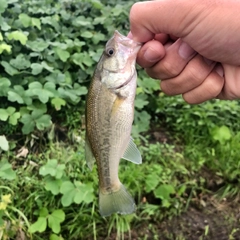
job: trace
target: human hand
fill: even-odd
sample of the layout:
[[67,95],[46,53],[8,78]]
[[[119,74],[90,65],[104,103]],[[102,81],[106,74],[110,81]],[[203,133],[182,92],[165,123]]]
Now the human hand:
[[183,98],[190,103],[199,103],[217,97],[221,99],[235,99],[240,97],[240,54],[240,23],[238,15],[238,10],[240,6],[240,2],[236,1],[216,1],[197,0],[193,1],[181,0],[177,1],[171,0],[162,0],[158,1],[142,2],[133,5],[130,14],[131,31],[133,39],[145,43],[138,55],[137,61],[142,67],[146,68],[147,73],[154,78],[161,79],[161,87],[164,92],[170,95],[183,94]]

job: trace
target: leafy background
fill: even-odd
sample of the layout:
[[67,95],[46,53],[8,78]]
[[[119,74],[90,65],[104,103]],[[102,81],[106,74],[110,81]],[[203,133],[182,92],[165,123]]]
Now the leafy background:
[[[167,97],[160,91],[158,82],[150,79],[140,68],[135,106],[135,119],[132,134],[143,155],[144,163],[140,166],[134,166],[128,163],[122,162],[120,168],[120,178],[133,195],[138,205],[136,214],[125,216],[114,215],[105,219],[100,217],[98,211],[98,184],[96,168],[91,173],[87,168],[84,157],[84,111],[87,88],[97,62],[107,41],[116,29],[126,35],[129,29],[128,14],[133,1],[79,0],[23,0],[2,0],[0,6],[0,161],[0,239],[122,239],[137,235],[138,239],[159,239],[161,234],[167,234],[164,239],[177,239],[172,230],[160,229],[159,223],[185,212],[193,202],[202,207],[206,206],[202,196],[212,194],[224,199],[237,197],[239,190],[239,155],[240,139],[238,119],[240,114],[238,101],[225,102],[217,100],[194,106],[184,103],[181,97]],[[204,239],[213,239],[214,226],[207,226],[199,232]],[[238,230],[233,226],[227,234],[234,237]]]

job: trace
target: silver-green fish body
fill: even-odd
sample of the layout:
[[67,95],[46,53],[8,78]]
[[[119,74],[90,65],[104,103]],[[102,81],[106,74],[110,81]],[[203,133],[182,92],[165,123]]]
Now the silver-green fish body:
[[141,155],[130,137],[134,113],[134,102],[137,76],[135,68],[135,64],[137,53],[141,45],[115,31],[114,35],[108,42],[96,68],[89,90],[88,94],[86,112],[86,157],[89,168],[92,168],[93,162],[96,160],[98,168],[99,182],[99,205],[101,216],[107,216],[113,213],[127,214],[132,213],[135,209],[135,204],[132,198],[121,183],[118,177],[118,168],[121,157],[138,164],[142,162]]

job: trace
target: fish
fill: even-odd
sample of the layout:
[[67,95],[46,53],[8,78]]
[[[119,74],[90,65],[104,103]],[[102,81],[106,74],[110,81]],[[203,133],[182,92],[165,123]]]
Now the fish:
[[118,171],[120,159],[125,159],[136,164],[142,164],[142,157],[131,137],[131,131],[134,118],[134,102],[136,90],[137,74],[135,66],[137,54],[142,44],[135,41],[121,34],[116,30],[107,43],[94,72],[89,88],[86,103],[86,127],[85,154],[88,167],[92,170],[95,161],[97,166],[99,181],[99,213],[104,217],[112,215],[113,213],[126,214],[132,214],[135,210],[135,203],[132,197],[118,178]]

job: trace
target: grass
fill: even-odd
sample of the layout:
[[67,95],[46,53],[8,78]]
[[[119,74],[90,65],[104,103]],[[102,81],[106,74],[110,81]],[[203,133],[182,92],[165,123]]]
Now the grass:
[[[157,122],[150,134],[137,138],[136,142],[143,156],[143,164],[138,166],[124,160],[120,162],[119,176],[122,182],[134,197],[137,204],[137,213],[125,216],[113,215],[107,218],[100,217],[98,210],[98,183],[96,165],[91,172],[86,165],[84,154],[84,132],[71,125],[69,134],[62,134],[61,140],[53,135],[53,129],[48,133],[41,134],[42,141],[30,136],[25,143],[25,147],[30,151],[27,157],[16,158],[17,145],[12,144],[10,152],[1,152],[0,185],[0,193],[1,197],[10,195],[10,201],[5,204],[3,199],[0,201],[0,239],[13,239],[20,235],[27,239],[41,240],[46,239],[54,240],[69,239],[75,240],[82,239],[159,239],[161,233],[164,239],[188,239],[188,228],[184,224],[184,218],[177,222],[173,220],[178,216],[184,216],[194,205],[201,209],[211,201],[203,199],[209,196],[215,195],[220,199],[237,199],[240,187],[238,179],[240,171],[238,148],[239,150],[240,135],[234,122],[233,129],[229,124],[225,125],[206,122],[207,129],[202,125],[191,126],[183,121],[188,116],[189,122],[194,121],[196,114],[191,113],[192,109],[187,108],[184,118],[178,117],[179,124],[173,123],[166,128],[167,119],[161,121],[161,128]],[[200,232],[202,239],[211,239],[212,225],[206,225]],[[239,232],[236,226],[229,230],[229,239],[233,239]],[[183,230],[176,235],[176,229],[171,229],[176,225]],[[171,111],[172,118],[176,119],[175,113]],[[204,115],[202,120],[207,121],[208,116]],[[193,129],[198,134],[194,137]],[[169,109],[173,108],[169,102]],[[2,203],[7,206],[1,208]],[[225,107],[228,113],[230,108]],[[193,111],[197,112],[195,106]]]
[[[60,208],[65,214],[64,222],[60,224],[60,232],[54,231],[49,225],[41,229],[42,233],[39,233],[39,228],[34,229],[32,232],[33,239],[45,239],[50,238],[51,234],[56,234],[59,238],[70,239],[98,239],[99,236],[109,236],[114,232],[121,240],[135,226],[141,224],[142,219],[148,220],[153,217],[159,220],[164,217],[181,211],[180,209],[183,204],[183,197],[184,190],[192,185],[189,180],[190,173],[182,166],[183,156],[179,153],[175,152],[174,147],[169,145],[152,144],[139,147],[143,154],[144,164],[138,166],[125,161],[121,162],[119,173],[121,180],[135,197],[138,207],[137,213],[127,216],[114,215],[109,218],[101,218],[98,213],[98,183],[96,166],[91,173],[86,164],[84,157],[84,141],[82,135],[78,135],[78,141],[71,144],[62,142],[50,143],[44,152],[40,154],[29,154],[27,158],[16,159],[12,154],[9,159],[13,166],[17,176],[12,180],[3,180],[1,184],[8,189],[1,189],[1,195],[12,194],[12,199],[7,208],[8,214],[3,214],[3,220],[13,222],[18,230],[21,221],[24,227],[20,229],[27,235],[31,236],[27,231],[29,223],[34,224],[39,218],[42,207],[51,212]],[[74,184],[77,181],[84,185],[89,183],[90,189],[89,196],[77,203],[72,200],[67,204],[62,202],[65,195],[59,189],[58,184],[62,184],[67,181]],[[161,193],[161,189],[155,193],[152,186],[157,189],[163,185],[174,190],[167,194]],[[54,163],[53,158],[57,161],[56,169],[52,169],[48,162]],[[185,184],[179,184],[179,178],[186,179]],[[171,194],[175,195],[181,193],[177,198],[173,198]],[[177,209],[173,208],[173,205],[179,205]],[[43,166],[48,173],[42,171]],[[158,178],[151,178],[152,174]],[[9,234],[8,230],[3,234]],[[163,202],[165,207],[161,206]],[[185,185],[184,189],[181,187]]]

